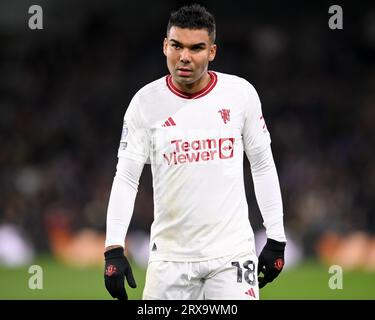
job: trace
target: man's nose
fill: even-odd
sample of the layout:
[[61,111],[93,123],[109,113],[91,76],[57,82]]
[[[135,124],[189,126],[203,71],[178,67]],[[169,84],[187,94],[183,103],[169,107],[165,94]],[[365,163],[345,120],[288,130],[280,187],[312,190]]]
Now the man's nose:
[[181,51],[180,56],[180,62],[184,63],[187,64],[185,63],[190,63],[191,59],[189,50],[186,48],[185,48]]

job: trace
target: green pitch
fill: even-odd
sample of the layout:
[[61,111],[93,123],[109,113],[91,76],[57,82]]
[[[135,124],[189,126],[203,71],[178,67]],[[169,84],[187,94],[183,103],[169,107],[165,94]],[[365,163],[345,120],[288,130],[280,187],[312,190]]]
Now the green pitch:
[[[28,273],[28,267],[12,269],[0,267],[0,299],[102,299],[112,299],[104,288],[103,272],[101,267],[80,269],[66,266],[48,257],[37,259],[33,264],[42,266],[43,272],[43,289],[28,289],[29,278],[33,275]],[[331,290],[328,286],[329,277],[328,268],[315,262],[305,262],[297,267],[283,271],[278,279],[261,290],[261,299],[375,299],[375,273],[360,271],[344,272],[343,279],[343,290]],[[141,299],[144,283],[145,271],[132,263],[134,273],[138,285],[137,289],[128,289],[129,299]]]

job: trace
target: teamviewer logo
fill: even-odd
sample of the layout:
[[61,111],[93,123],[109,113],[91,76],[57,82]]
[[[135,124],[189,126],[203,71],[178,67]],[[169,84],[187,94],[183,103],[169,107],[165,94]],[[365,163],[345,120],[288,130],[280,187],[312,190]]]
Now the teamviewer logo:
[[234,143],[234,138],[220,138],[219,141],[219,158],[222,159],[226,159],[231,158],[233,157]]

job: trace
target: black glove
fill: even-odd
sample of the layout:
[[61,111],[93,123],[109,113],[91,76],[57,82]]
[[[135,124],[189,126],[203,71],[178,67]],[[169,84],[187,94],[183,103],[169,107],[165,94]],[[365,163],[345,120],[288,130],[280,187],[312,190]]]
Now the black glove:
[[104,272],[105,286],[106,288],[113,298],[116,298],[120,300],[127,300],[128,298],[125,288],[124,281],[125,276],[130,287],[136,288],[136,283],[134,277],[132,273],[131,267],[127,259],[124,254],[124,250],[121,246],[107,251],[104,253],[105,257],[105,274]]
[[[266,284],[273,281],[279,274],[282,270],[284,265],[284,254],[286,243],[284,242],[279,242],[275,240],[271,239],[267,239],[267,242],[259,256],[258,263],[258,275],[259,288],[263,288]],[[262,271],[264,277],[259,277],[259,275]]]

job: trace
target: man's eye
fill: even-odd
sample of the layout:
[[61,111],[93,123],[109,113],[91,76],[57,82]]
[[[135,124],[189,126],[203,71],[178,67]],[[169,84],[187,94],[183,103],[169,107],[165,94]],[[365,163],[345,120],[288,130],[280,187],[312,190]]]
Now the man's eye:
[[172,47],[176,48],[174,49],[179,49],[180,47],[180,46],[176,44],[172,44]]

